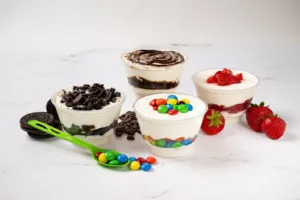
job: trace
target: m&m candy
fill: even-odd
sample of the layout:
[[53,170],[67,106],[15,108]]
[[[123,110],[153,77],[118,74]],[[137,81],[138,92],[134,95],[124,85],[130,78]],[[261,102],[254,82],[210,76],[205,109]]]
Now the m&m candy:
[[114,165],[119,165],[121,163],[117,160],[113,160],[109,162],[109,164]]
[[126,156],[127,155],[121,154],[120,155],[119,154],[117,158],[120,163],[126,163],[128,161],[128,157]]
[[186,104],[186,105],[188,109],[188,111],[192,111],[193,110],[193,106],[190,104]]
[[99,158],[99,157],[102,152],[98,152],[94,155],[98,158]]
[[139,167],[144,171],[150,171],[152,167],[149,163],[144,163]]
[[173,105],[173,109],[178,111],[178,109],[179,105],[175,104],[177,105]]
[[131,170],[138,170],[140,167],[140,163],[136,161],[132,161],[134,162],[131,162],[129,167],[130,167]]
[[176,110],[172,110],[174,109],[168,111],[169,116],[170,115],[174,115],[178,114],[178,111]]
[[164,105],[168,102],[165,100],[166,99],[160,98],[156,100],[156,104],[157,106]]
[[172,110],[173,108],[174,107],[170,104],[166,104],[166,108],[167,106],[168,110]]
[[98,158],[98,160],[102,163],[107,163],[108,161],[104,153],[100,154],[100,156]]
[[112,151],[107,151],[106,153],[105,151],[105,156],[108,161],[111,161],[116,159],[116,156],[114,152]]
[[153,106],[153,110],[158,110],[158,106]]
[[157,162],[156,158],[150,156],[146,158],[146,161],[150,164],[155,164]]
[[168,109],[166,105],[160,105],[158,108],[158,112],[162,114],[167,113]]
[[190,104],[190,101],[187,99],[185,98],[180,100],[182,101],[186,104]]
[[181,142],[176,142],[172,144],[172,148],[177,148],[182,146]]
[[131,157],[129,158],[130,162],[136,161],[136,158],[135,157]]
[[175,99],[169,99],[168,98],[167,103],[173,105],[177,104],[177,100]]
[[166,144],[166,140],[162,139],[156,141],[156,146],[160,147],[164,147]]
[[141,157],[140,157],[135,160],[141,164],[148,162],[143,158]]
[[188,112],[188,106],[187,108],[186,104],[182,104],[178,106],[178,109],[180,113],[184,113]]
[[178,100],[177,96],[175,95],[170,95],[166,98],[169,100],[170,99],[174,99]]
[[151,106],[156,106],[156,101],[158,100],[154,99],[148,104]]

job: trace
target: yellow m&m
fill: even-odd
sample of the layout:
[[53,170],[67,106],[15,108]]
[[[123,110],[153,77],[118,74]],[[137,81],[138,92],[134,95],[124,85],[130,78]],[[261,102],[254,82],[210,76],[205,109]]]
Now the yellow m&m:
[[133,170],[138,170],[140,167],[140,163],[136,161],[134,161],[130,163],[130,169]]
[[108,161],[104,153],[100,154],[100,156],[98,158],[98,160],[102,163],[107,163]]
[[168,99],[167,102],[167,104],[173,105],[177,104],[177,100],[175,99]]
[[184,104],[190,104],[190,101],[187,99],[184,98],[180,100],[184,102],[186,103]]

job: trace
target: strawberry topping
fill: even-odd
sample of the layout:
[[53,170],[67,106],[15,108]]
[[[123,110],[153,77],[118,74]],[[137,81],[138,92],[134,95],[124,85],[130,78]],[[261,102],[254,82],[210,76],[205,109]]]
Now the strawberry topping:
[[234,76],[232,71],[226,68],[225,67],[222,71],[218,71],[213,75],[209,77],[208,76],[207,83],[214,84],[216,84],[220,86],[224,86],[241,83],[242,79],[243,81],[243,77],[242,73],[240,73],[235,75]]

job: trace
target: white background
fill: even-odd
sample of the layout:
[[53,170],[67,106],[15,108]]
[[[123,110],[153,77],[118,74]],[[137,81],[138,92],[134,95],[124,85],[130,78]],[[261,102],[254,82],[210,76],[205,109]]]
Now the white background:
[[213,44],[290,44],[299,43],[300,27],[300,0],[294,0],[213,0],[209,1],[197,0],[108,0],[48,0],[0,0],[0,41],[2,45],[13,44],[17,47],[45,49],[78,50],[84,48],[115,48],[134,47],[147,44],[182,44],[186,45]]
[[[299,108],[300,40],[300,0],[271,1],[215,0],[207,1],[185,0],[81,0],[0,0],[0,109],[1,113],[0,152],[0,200],[42,200],[65,199],[78,200],[87,199],[176,200],[182,199],[193,200],[228,199],[237,200],[300,200],[300,143]],[[263,134],[258,134],[250,130],[245,121],[225,127],[221,133],[212,137],[200,132],[195,144],[195,153],[191,157],[171,159],[158,158],[159,162],[151,173],[113,171],[102,168],[88,155],[82,153],[80,149],[62,140],[54,139],[39,141],[30,138],[20,128],[19,119],[25,114],[39,110],[45,111],[45,105],[53,93],[68,86],[98,82],[114,86],[127,94],[122,113],[132,108],[132,103],[136,100],[126,78],[125,69],[120,57],[126,50],[146,45],[172,46],[184,51],[188,58],[178,91],[196,95],[191,77],[196,71],[207,68],[226,67],[244,70],[256,74],[260,79],[260,84],[253,100],[256,104],[263,100],[287,122],[287,129],[283,137],[276,141],[270,140]],[[150,156],[149,151],[138,135],[133,143],[124,138],[114,138],[114,144],[109,146],[131,156]]]

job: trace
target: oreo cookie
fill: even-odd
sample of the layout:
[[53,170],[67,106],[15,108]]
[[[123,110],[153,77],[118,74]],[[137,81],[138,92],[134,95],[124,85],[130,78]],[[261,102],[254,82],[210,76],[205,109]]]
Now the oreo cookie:
[[33,120],[37,120],[45,123],[49,125],[59,129],[59,123],[55,120],[53,115],[49,113],[45,112],[33,112],[35,113],[30,113],[23,116],[20,120],[20,126],[23,131],[27,132],[30,137],[39,138],[48,138],[53,137],[52,135],[45,133],[29,125],[28,126],[28,121]]
[[48,100],[48,101],[46,105],[46,109],[48,113],[52,114],[54,116],[55,120],[59,121],[59,119],[57,111],[51,100],[52,99]]

